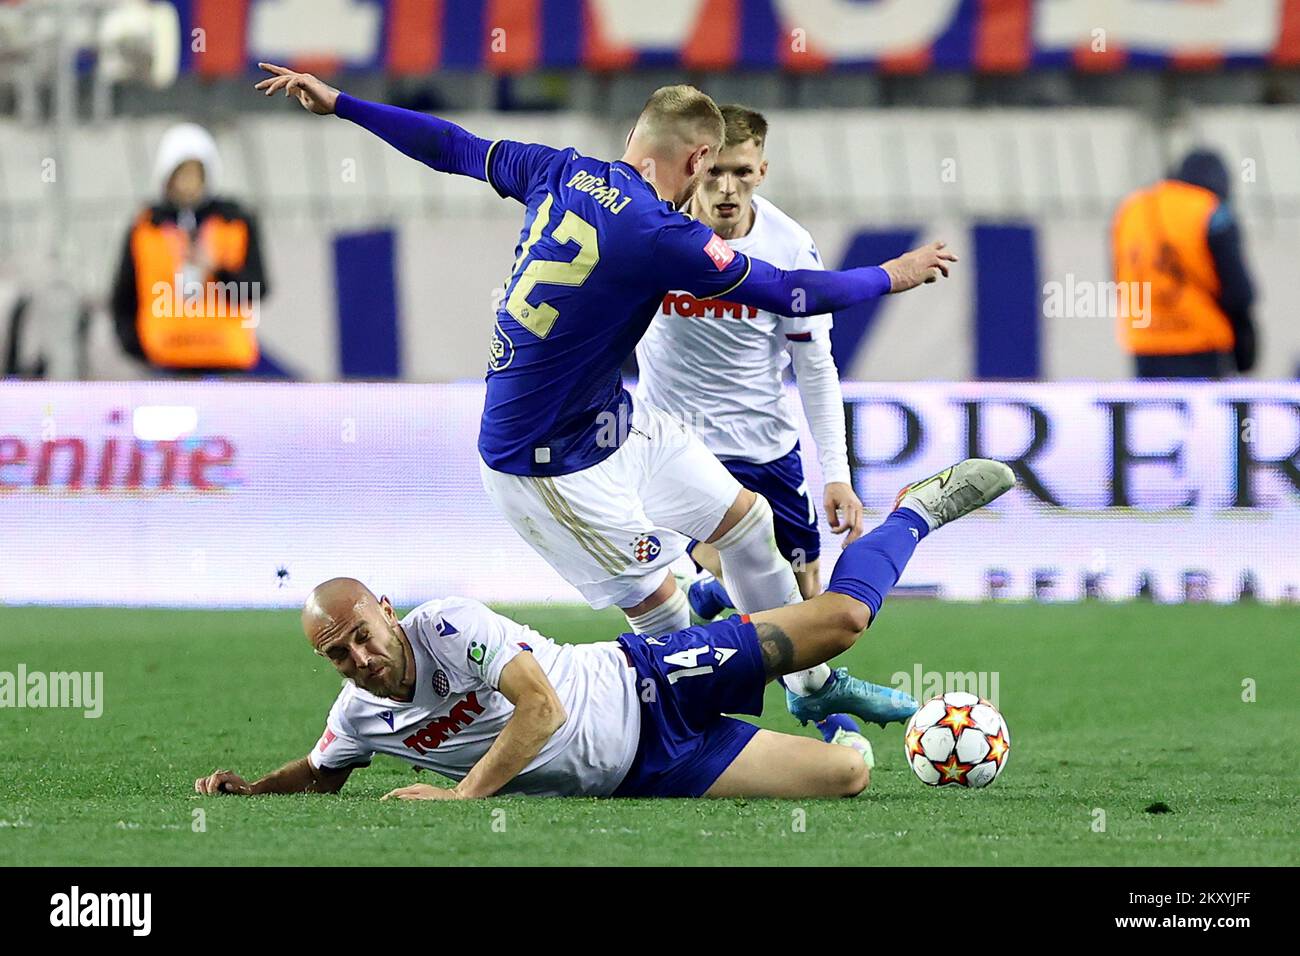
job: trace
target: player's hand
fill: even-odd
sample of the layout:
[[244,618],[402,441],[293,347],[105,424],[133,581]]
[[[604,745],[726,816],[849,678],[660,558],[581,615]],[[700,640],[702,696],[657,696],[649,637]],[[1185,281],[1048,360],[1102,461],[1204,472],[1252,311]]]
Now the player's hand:
[[392,790],[380,799],[385,802],[391,798],[401,800],[456,800],[462,798],[455,788],[447,788],[437,787],[426,784],[414,784]]
[[882,264],[882,268],[889,274],[891,281],[891,292],[907,291],[921,284],[934,282],[941,276],[946,278],[949,274],[949,263],[958,261],[956,255],[946,250],[946,242],[939,240],[928,244]]
[[258,64],[260,68],[274,75],[256,84],[255,89],[263,91],[265,95],[270,96],[282,89],[286,96],[296,96],[302,106],[310,112],[320,115],[334,114],[339,91],[320,80],[312,74],[295,72],[285,67],[262,62]]
[[197,793],[205,795],[231,794],[236,795],[251,795],[252,791],[251,786],[241,777],[233,772],[224,770],[218,770],[206,777],[201,777],[195,780],[194,788]]
[[841,547],[846,547],[863,535],[862,521],[863,507],[860,500],[849,484],[842,482],[834,482],[826,485],[823,504],[825,512],[832,531],[836,534],[846,534]]

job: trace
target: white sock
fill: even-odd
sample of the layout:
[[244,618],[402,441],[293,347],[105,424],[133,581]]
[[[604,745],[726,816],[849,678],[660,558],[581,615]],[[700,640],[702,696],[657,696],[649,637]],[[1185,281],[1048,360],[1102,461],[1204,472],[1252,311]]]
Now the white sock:
[[774,534],[772,511],[764,496],[758,495],[754,504],[738,523],[713,545],[719,553],[726,586],[738,610],[744,613],[752,613],[801,602],[801,597],[796,579],[789,563],[778,551]]
[[799,696],[806,696],[820,690],[830,678],[831,670],[826,662],[801,671],[785,675],[781,679],[787,689]]
[[679,588],[674,590],[673,595],[661,604],[640,615],[625,615],[629,624],[635,633],[656,636],[690,627],[690,609],[686,594]]
[[[754,505],[736,526],[714,544],[719,553],[728,592],[742,612],[749,613],[797,603],[802,600],[796,579],[790,565],[778,550],[774,536],[772,512],[769,503],[759,494]],[[799,672],[785,675],[782,680],[786,687],[798,696],[806,696],[820,689],[831,676],[830,668],[823,663]]]

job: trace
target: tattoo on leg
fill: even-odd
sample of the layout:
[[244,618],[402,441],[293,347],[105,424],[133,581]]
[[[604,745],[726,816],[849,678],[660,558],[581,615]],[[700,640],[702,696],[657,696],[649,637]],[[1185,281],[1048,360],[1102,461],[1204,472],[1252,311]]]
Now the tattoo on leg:
[[793,671],[794,651],[792,639],[781,627],[770,623],[759,623],[756,628],[760,643],[767,678],[771,679]]

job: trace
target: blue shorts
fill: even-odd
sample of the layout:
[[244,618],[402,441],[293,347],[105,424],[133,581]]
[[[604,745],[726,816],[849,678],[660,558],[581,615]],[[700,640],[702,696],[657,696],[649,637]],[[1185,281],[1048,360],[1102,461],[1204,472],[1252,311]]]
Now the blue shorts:
[[765,496],[773,510],[775,536],[779,551],[790,562],[800,556],[809,564],[820,556],[820,533],[818,529],[816,508],[806,486],[798,441],[793,448],[786,456],[767,463],[759,464],[737,459],[723,460],[722,464],[744,487]]
[[627,775],[613,795],[621,797],[697,797],[703,795],[758,732],[757,726],[728,717],[724,713],[761,715],[766,675],[755,627],[745,616],[735,616],[657,637],[623,634],[618,639],[638,674],[637,686],[641,701],[641,731],[636,757]]

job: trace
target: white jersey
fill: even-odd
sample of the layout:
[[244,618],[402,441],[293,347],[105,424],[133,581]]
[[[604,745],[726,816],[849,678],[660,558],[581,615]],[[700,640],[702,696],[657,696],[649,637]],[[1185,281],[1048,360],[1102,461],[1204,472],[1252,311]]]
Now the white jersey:
[[400,622],[413,650],[416,682],[410,703],[378,697],[347,680],[329,713],[325,732],[308,757],[314,767],[337,769],[368,764],[373,753],[385,753],[460,781],[488,750],[514,711],[513,705],[497,689],[503,668],[518,654],[530,651],[550,680],[568,717],[529,765],[502,789],[503,794],[519,793],[542,796],[610,795],[623,780],[635,758],[640,732],[640,713],[634,670],[617,642],[562,646],[470,599],[452,597],[424,603]]
[[[790,360],[786,350],[786,336],[826,335],[833,322],[830,314],[788,317],[718,299],[699,300],[687,292],[670,292],[636,350],[640,377],[636,397],[668,411],[691,427],[718,458],[767,463],[789,454],[798,439],[797,415],[784,394],[783,373]],[[783,269],[823,269],[816,247],[809,232],[767,200],[753,196],[754,221],[748,235],[727,242],[735,250]]]

